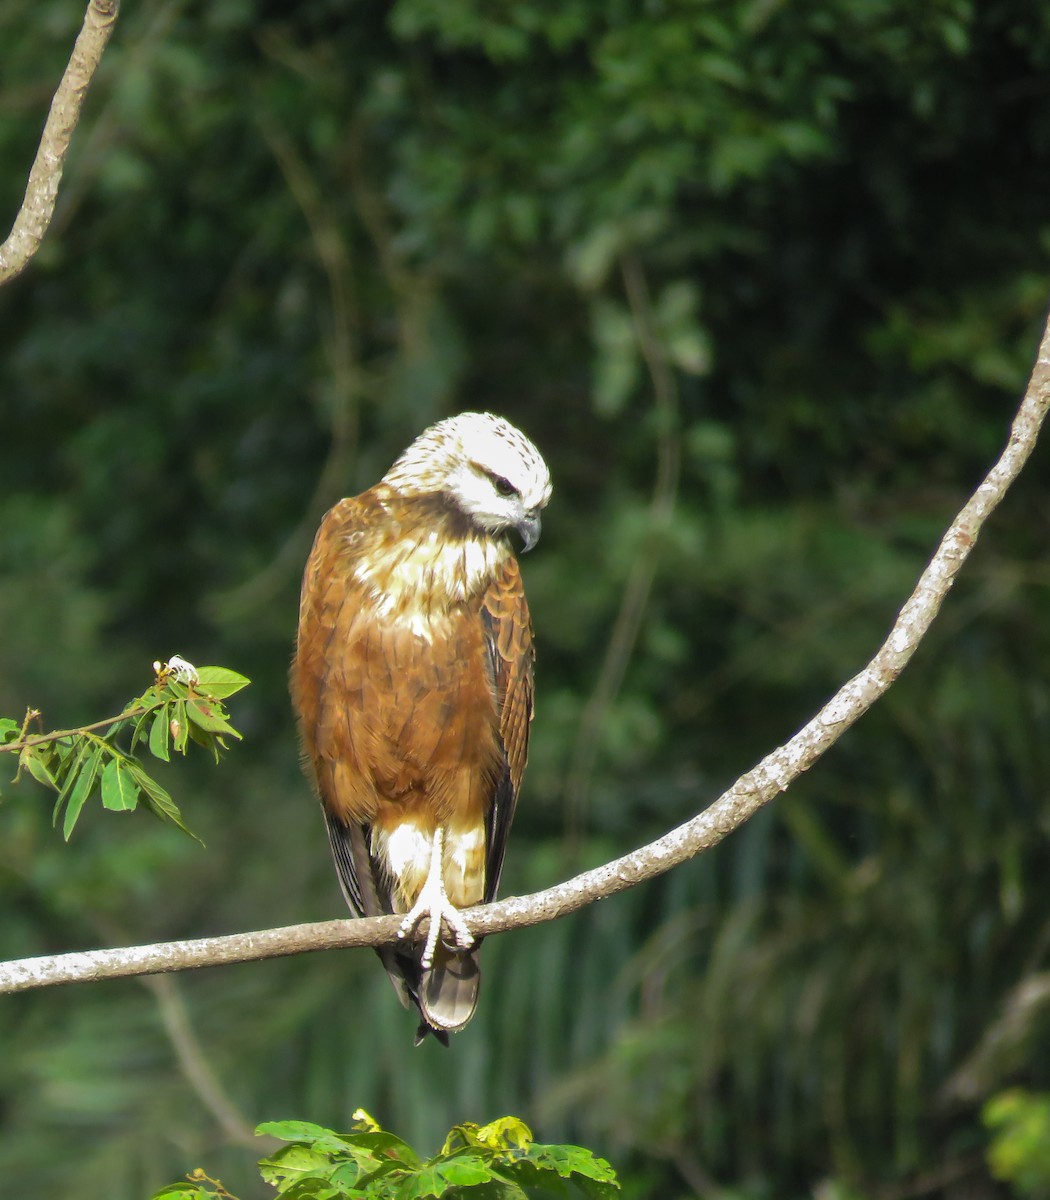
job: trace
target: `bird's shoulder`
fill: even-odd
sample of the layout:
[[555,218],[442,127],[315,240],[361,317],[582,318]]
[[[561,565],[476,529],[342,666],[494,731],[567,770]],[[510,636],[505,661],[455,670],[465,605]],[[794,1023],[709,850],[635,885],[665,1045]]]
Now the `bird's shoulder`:
[[371,543],[396,536],[397,524],[391,513],[391,501],[384,488],[376,487],[357,495],[340,500],[324,515],[318,528],[311,557],[315,557],[320,553],[350,559],[365,551]]

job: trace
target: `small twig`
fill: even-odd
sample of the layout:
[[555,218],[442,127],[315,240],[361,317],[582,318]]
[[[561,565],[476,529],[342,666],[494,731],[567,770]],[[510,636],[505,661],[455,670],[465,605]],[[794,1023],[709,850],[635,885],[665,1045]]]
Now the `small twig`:
[[875,1200],[907,1200],[932,1194],[947,1194],[950,1184],[955,1184],[969,1176],[978,1176],[983,1182],[986,1177],[987,1165],[984,1151],[977,1151],[947,1161],[926,1172],[901,1182],[876,1188],[873,1193]]
[[210,1185],[214,1190],[214,1194],[221,1200],[237,1200],[237,1197],[224,1186],[221,1181],[208,1175],[199,1167],[186,1174],[186,1178],[190,1183]]
[[[167,974],[141,977],[139,981],[155,1002],[160,1020],[182,1075],[232,1144],[250,1146],[265,1151],[264,1140],[257,1137],[247,1117],[239,1110],[212,1066],[195,1030],[178,981]],[[97,935],[117,941],[123,936],[122,928],[106,917],[93,917],[89,920]]]
[[185,1002],[175,980],[166,975],[144,977],[141,982],[154,997],[162,1023],[182,1073],[202,1103],[212,1115],[231,1143],[259,1148],[260,1142],[251,1125],[235,1105],[207,1058],[193,1029]]
[[8,282],[22,272],[39,248],[53,215],[65,160],[73,133],[78,123],[86,93],[113,29],[119,9],[119,0],[90,0],[82,27],[65,72],[54,95],[28,182],[22,205],[7,239],[0,248],[0,284]]
[[319,187],[290,138],[272,121],[259,115],[257,124],[307,225],[315,253],[325,275],[331,308],[331,325],[322,340],[333,385],[333,401],[330,408],[330,449],[302,517],[269,562],[253,577],[209,598],[208,607],[225,618],[237,616],[272,599],[293,573],[297,576],[320,514],[341,495],[357,441],[357,398],[361,390],[361,379],[352,332],[359,324],[355,301],[347,283],[352,280],[352,264],[347,242]]
[[130,709],[118,715],[103,719],[84,726],[69,729],[52,731],[44,734],[25,737],[25,726],[19,739],[0,745],[0,752],[19,752],[24,749],[74,736],[89,734],[99,729],[108,727],[123,721],[139,717],[154,708],[161,707],[165,701],[158,701],[157,704]]
[[677,392],[674,376],[655,328],[651,300],[644,270],[637,256],[631,252],[622,258],[621,271],[640,349],[650,375],[657,425],[657,463],[648,513],[646,541],[637,554],[627,580],[599,674],[580,719],[579,729],[565,781],[564,792],[570,845],[582,838],[604,720],[620,689],[641,629],[661,553],[661,538],[674,511],[680,467],[680,448],[677,432]]
[[[530,897],[515,897],[467,911],[470,932],[485,936],[558,918],[665,872],[719,843],[810,768],[892,685],[917,650],[987,521],[1031,455],[1050,404],[1050,326],[1048,322],[1025,398],[1013,422],[1005,451],[949,527],[884,642],[869,664],[846,683],[792,739],[766,756],[703,812],[645,847]],[[276,957],[327,949],[395,944],[401,922],[399,915],[311,924],[220,937],[17,960],[0,965],[0,994],[56,984],[140,975]],[[427,922],[423,921],[416,935],[425,938]]]
[[1050,1001],[1050,972],[1041,971],[1026,978],[1007,994],[1001,1014],[983,1034],[977,1046],[965,1062],[955,1071],[941,1090],[940,1101],[949,1104],[975,1104],[988,1094],[1010,1069],[1016,1066],[1035,1028],[1042,1026]]
[[[104,102],[96,109],[89,129],[78,145],[78,170],[63,187],[51,226],[52,236],[57,236],[75,220],[80,207],[96,182],[114,147],[128,132],[128,118],[123,111],[117,88],[111,88]],[[134,78],[141,73],[155,75],[156,50],[170,41],[171,32],[189,0],[158,0],[153,4],[141,7],[141,19],[129,24],[121,48],[120,73],[122,79]]]

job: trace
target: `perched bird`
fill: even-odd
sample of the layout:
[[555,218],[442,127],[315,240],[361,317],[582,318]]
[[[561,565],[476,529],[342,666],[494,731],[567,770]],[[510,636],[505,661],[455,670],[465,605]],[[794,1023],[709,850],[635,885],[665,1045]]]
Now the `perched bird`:
[[[519,534],[526,552],[536,544],[551,485],[548,469],[534,445],[506,419],[469,411],[440,422],[420,434],[374,488],[336,504],[323,519],[305,569],[291,688],[306,764],[319,793],[343,895],[356,915],[405,914],[399,934],[406,941],[378,951],[405,1006],[411,999],[421,1015],[417,1044],[430,1032],[444,1042],[474,1014],[479,986],[477,947],[458,909],[494,899],[526,759],[533,704],[533,650],[531,624],[510,534]],[[424,916],[430,921],[425,945],[407,941]]]

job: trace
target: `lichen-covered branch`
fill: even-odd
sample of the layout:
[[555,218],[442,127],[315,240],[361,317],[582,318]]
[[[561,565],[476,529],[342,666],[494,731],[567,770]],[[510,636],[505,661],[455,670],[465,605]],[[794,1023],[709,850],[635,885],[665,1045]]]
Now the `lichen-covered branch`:
[[[986,520],[1014,482],[1034,448],[1050,404],[1050,326],[1048,322],[1026,394],[1013,423],[1004,452],[950,526],[880,649],[866,667],[850,680],[786,744],[774,750],[698,816],[634,852],[537,894],[512,898],[470,910],[466,917],[473,933],[487,935],[552,920],[656,876],[714,846],[787,787],[825,753],[895,682],[931,625]],[[376,946],[396,941],[400,917],[332,921],[187,941],[32,958],[0,964],[0,992],[19,991],[56,984],[164,972],[354,946]],[[427,934],[424,921],[417,936]]]
[[0,284],[8,282],[22,272],[37,251],[52,219],[65,160],[73,133],[79,121],[84,98],[110,36],[119,11],[119,0],[90,0],[81,29],[65,72],[55,93],[30,175],[22,205],[9,235],[0,248]]

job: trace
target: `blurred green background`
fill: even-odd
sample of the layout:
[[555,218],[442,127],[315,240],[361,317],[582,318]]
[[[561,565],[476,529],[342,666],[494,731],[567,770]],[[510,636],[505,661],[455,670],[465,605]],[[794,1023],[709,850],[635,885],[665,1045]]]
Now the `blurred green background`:
[[[50,827],[50,798],[32,783],[6,793],[0,817],[0,952],[5,957],[223,933],[343,915],[319,813],[300,774],[286,687],[301,568],[318,518],[334,499],[370,486],[423,426],[464,407],[503,412],[542,447],[556,482],[540,548],[523,563],[540,650],[532,761],[504,875],[504,895],[534,890],[643,843],[696,812],[798,725],[875,650],[946,525],[999,450],[1033,359],[1050,293],[1050,10],[1029,0],[640,0],[126,1],[75,140],[53,229],[31,269],[0,293],[0,715],[42,707],[49,728],[101,718],[147,687],[157,657],[230,665],[254,680],[231,707],[246,740],[217,768],[191,760],[161,774],[208,850],[146,817],[86,812],[68,848]],[[489,940],[479,1015],[449,1050],[411,1047],[413,1027],[372,954],[348,951],[183,975],[25,994],[0,1000],[0,1177],[5,1196],[132,1200],[199,1164],[251,1198],[254,1122],[294,1116],[345,1129],[358,1105],[429,1152],[453,1122],[519,1114],[543,1141],[580,1140],[615,1162],[631,1198],[995,1196],[980,1106],[1009,1085],[1050,1088],[1050,967],[1049,449],[1044,444],[990,525],[915,662],[892,693],[806,778],[711,854],[567,920]],[[80,0],[0,0],[0,211],[15,216],[46,110],[83,14]],[[1038,997],[1005,1029],[1002,1014],[1025,982]]]

